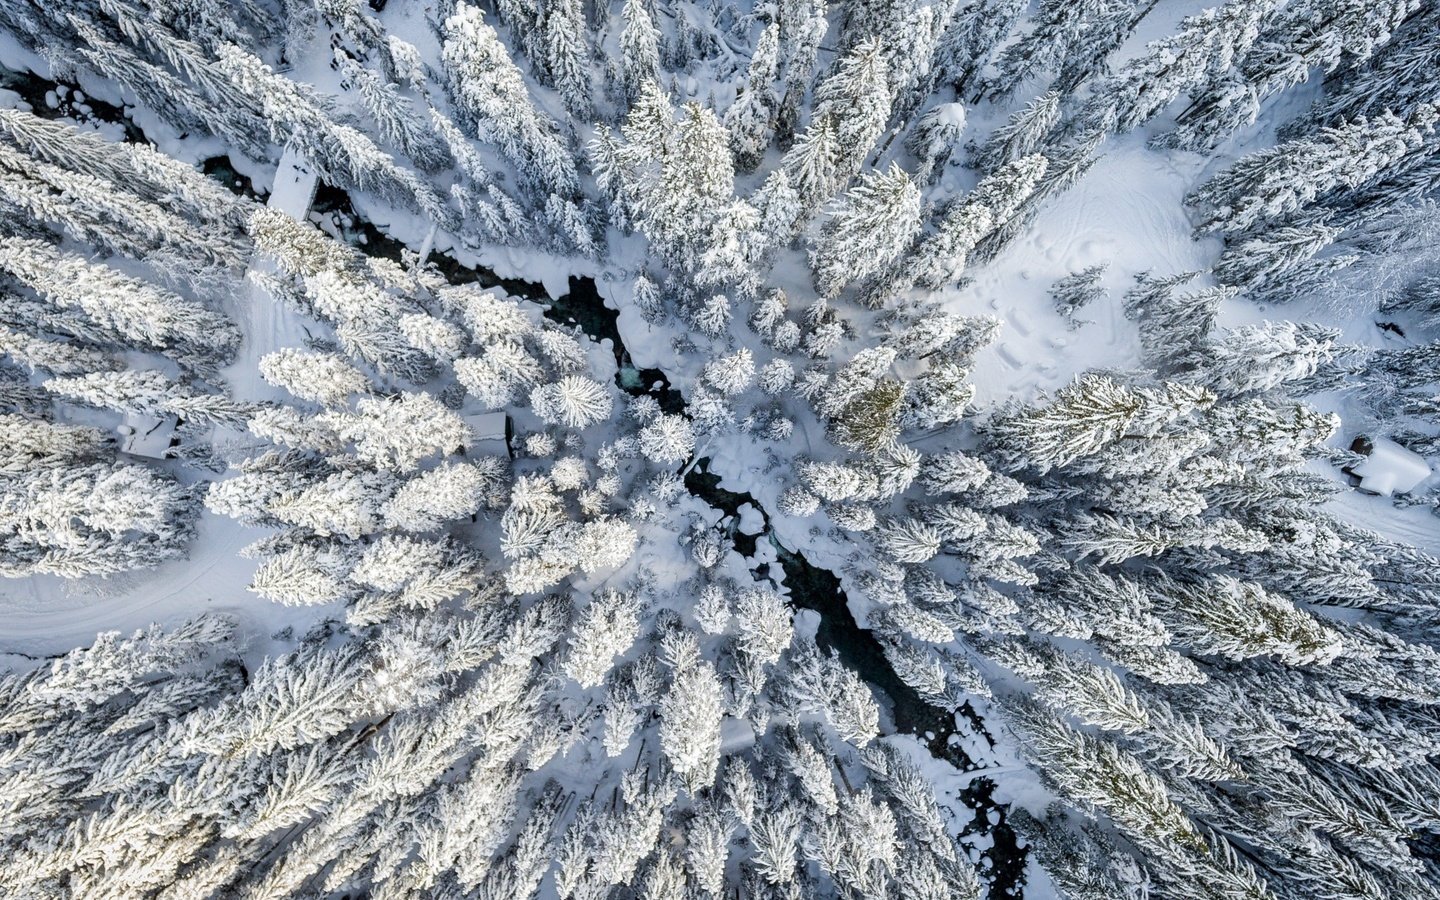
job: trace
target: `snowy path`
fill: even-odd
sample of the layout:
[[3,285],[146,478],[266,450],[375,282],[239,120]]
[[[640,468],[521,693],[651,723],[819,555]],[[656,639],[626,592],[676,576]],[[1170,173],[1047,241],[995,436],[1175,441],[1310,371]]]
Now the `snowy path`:
[[[301,625],[322,618],[329,607],[294,609],[262,602],[245,591],[256,563],[238,555],[244,547],[263,536],[264,532],[203,511],[189,558],[172,561],[154,570],[124,574],[107,579],[88,579],[72,582],[48,576],[0,586],[0,669],[24,661],[11,655],[44,656],[90,644],[97,632],[107,630],[131,631],[154,622],[173,623],[207,610],[224,610],[242,620],[241,634],[263,637],[287,624]],[[247,280],[239,283],[227,310],[245,333],[238,357],[223,373],[237,398],[251,400],[277,399],[279,394],[259,377],[258,361],[265,353],[304,342],[304,319]],[[268,205],[303,221],[313,198],[317,177],[288,148],[280,162]]]

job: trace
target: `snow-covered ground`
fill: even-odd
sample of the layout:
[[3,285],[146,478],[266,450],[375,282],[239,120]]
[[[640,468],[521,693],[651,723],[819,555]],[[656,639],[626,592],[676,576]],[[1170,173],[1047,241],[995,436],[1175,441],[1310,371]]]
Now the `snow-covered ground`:
[[[977,270],[971,284],[946,296],[946,306],[964,314],[994,314],[1003,324],[995,342],[979,354],[970,376],[977,389],[976,403],[985,405],[1011,398],[1030,400],[1040,391],[1054,390],[1088,369],[1129,368],[1140,364],[1137,329],[1122,313],[1122,296],[1140,272],[1163,276],[1204,270],[1218,251],[1219,241],[1194,242],[1182,199],[1195,173],[1179,168],[1165,156],[1145,148],[1143,133],[1110,139],[1096,164],[1070,189],[1044,207],[1031,228],[1005,249],[992,263]],[[1076,318],[1085,324],[1072,330],[1047,293],[1056,279],[1095,265],[1109,265],[1102,282],[1109,290],[1108,296],[1077,311]]]

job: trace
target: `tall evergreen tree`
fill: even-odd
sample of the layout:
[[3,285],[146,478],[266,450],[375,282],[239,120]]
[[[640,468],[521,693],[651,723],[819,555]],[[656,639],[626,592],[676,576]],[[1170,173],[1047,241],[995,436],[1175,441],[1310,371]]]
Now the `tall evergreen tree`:
[[847,284],[881,271],[901,255],[920,226],[920,193],[907,174],[894,162],[886,173],[861,178],[823,227],[819,243],[811,258],[817,290],[823,295],[831,297]]

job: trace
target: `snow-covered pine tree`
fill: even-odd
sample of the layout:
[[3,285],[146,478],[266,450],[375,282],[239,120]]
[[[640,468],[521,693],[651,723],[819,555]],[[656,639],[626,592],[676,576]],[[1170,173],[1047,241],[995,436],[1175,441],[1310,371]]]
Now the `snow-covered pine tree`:
[[354,57],[337,48],[335,58],[341,72],[359,93],[366,110],[384,140],[410,158],[424,172],[437,172],[452,163],[450,151],[430,123],[419,115],[409,100],[401,95],[395,85],[384,80],[382,76],[361,65]]
[[958,103],[942,103],[931,108],[920,117],[906,139],[906,146],[919,162],[915,178],[922,183],[931,184],[938,180],[946,167],[954,157],[966,125],[966,115],[963,105]]
[[1113,73],[1097,79],[1079,113],[1086,131],[1130,132],[1151,119],[1183,93],[1226,71],[1257,40],[1261,20],[1279,5],[1275,0],[1233,0],[1226,4],[1183,19],[1176,34],[1150,42],[1144,52],[1130,60]]
[[559,0],[546,6],[540,25],[545,49],[545,72],[562,98],[566,107],[573,115],[586,117],[591,109],[589,63],[589,28],[580,0]]
[[648,83],[658,83],[661,77],[660,58],[659,54],[660,34],[644,0],[626,0],[622,9],[623,29],[621,36],[621,63],[622,83],[626,100],[632,103],[640,96],[641,88]]
[[0,267],[52,307],[78,312],[106,339],[122,346],[132,344],[173,357],[176,361],[206,371],[229,360],[239,342],[239,331],[232,321],[198,303],[107,266],[88,262],[78,254],[68,253],[40,241],[14,237],[0,238]]
[[1071,274],[1056,280],[1051,286],[1049,293],[1061,315],[1071,319],[1076,311],[1108,295],[1108,291],[1098,283],[1108,269],[1108,264],[1099,264]]
[[1181,126],[1163,143],[1190,149],[1209,149],[1236,129],[1253,123],[1263,103],[1285,89],[1308,80],[1315,68],[1328,75],[1343,67],[1356,67],[1366,62],[1422,4],[1408,0],[1378,4],[1354,4],[1314,0],[1283,5],[1262,20],[1260,36],[1253,45],[1222,78],[1217,78],[1177,119]]
[[109,574],[153,566],[181,555],[193,533],[196,506],[192,493],[165,474],[135,465],[79,462],[43,468],[32,467],[18,477],[7,477],[0,483],[6,514],[0,524],[5,536],[6,558],[1,572],[8,577],[27,577],[33,574],[51,574],[69,578]]
[[735,155],[737,170],[744,172],[754,171],[771,140],[779,102],[773,87],[778,77],[779,29],[778,23],[773,23],[761,31],[752,55],[745,81],[734,102],[725,112],[724,122],[730,136],[730,145]]
[[1407,120],[1385,112],[1373,119],[1359,119],[1336,128],[1325,129],[1316,137],[1292,141],[1249,155],[1196,189],[1188,201],[1206,207],[1207,213],[1200,225],[1201,230],[1242,233],[1259,224],[1273,222],[1308,207],[1318,197],[1335,190],[1353,190],[1382,178],[1389,168],[1423,145],[1440,115],[1434,106],[1420,106]]
[[962,97],[989,64],[996,52],[1027,7],[1023,0],[984,0],[953,13],[940,41],[937,53],[940,68]]
[[823,296],[834,296],[847,284],[885,270],[908,246],[920,226],[920,192],[906,173],[892,162],[891,169],[881,174],[862,177],[826,222],[811,260],[817,291]]
[[461,1],[443,24],[443,54],[449,90],[459,112],[472,130],[486,135],[518,170],[525,184],[538,193],[531,200],[538,204],[546,193],[568,198],[578,185],[572,157],[563,144],[553,123],[543,118],[531,100],[521,74],[494,29],[485,23],[482,12]]
[[1072,55],[1082,51],[1086,43],[1095,40],[1098,21],[1117,7],[1125,8],[1127,4],[1117,4],[1104,0],[1083,0],[1079,2],[1065,2],[1061,0],[1042,0],[1033,18],[1033,28],[1019,39],[1007,46],[995,62],[997,74],[986,82],[984,90],[993,97],[1008,97],[1037,74],[1056,73],[1062,69]]

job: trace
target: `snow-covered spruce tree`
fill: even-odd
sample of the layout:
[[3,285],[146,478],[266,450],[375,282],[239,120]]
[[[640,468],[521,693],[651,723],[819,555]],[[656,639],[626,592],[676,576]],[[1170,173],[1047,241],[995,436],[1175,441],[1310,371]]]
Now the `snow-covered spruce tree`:
[[1009,96],[1038,74],[1057,73],[1070,65],[1071,58],[1083,52],[1087,45],[1096,41],[1103,27],[1101,23],[1116,5],[1103,0],[1069,3],[1051,0],[1041,3],[1033,19],[1031,30],[1018,40],[1006,47],[996,60],[997,74],[985,84],[985,91],[993,96]]
[[1276,221],[1306,208],[1318,197],[1336,189],[1354,190],[1383,177],[1389,168],[1425,144],[1426,137],[1435,127],[1437,112],[1433,106],[1421,106],[1405,120],[1387,112],[1373,119],[1359,119],[1340,127],[1324,130],[1315,138],[1291,141],[1246,157],[1195,190],[1189,201],[1210,211],[1200,225],[1203,230],[1242,233],[1256,225]]
[[4,179],[11,201],[34,222],[133,259],[142,260],[163,279],[174,285],[196,284],[205,272],[242,268],[246,249],[224,211],[205,207],[199,212],[214,216],[212,226],[188,241],[178,239],[195,211],[189,205],[158,197],[140,196],[126,186],[80,171],[67,170],[62,163],[76,161],[62,156],[58,165],[9,147],[0,147],[0,178]]
[[1338,331],[1301,323],[1288,322],[1269,322],[1227,330],[1221,337],[1208,343],[1204,351],[1206,359],[1202,365],[1205,381],[1223,395],[1230,396],[1271,390],[1285,383],[1310,376],[1334,355]]
[[922,115],[906,139],[906,146],[920,163],[915,177],[922,183],[933,183],[939,179],[944,169],[955,156],[966,124],[966,116],[963,105],[958,103],[944,103],[933,107]]
[[[1344,54],[1339,75],[1330,77],[1326,95],[1318,100],[1311,116],[1304,117],[1301,123],[1318,122],[1334,124],[1361,116],[1370,116],[1387,109],[1402,115],[1429,100],[1425,88],[1427,67],[1440,51],[1436,36],[1437,10],[1426,4],[1418,4],[1406,21],[1391,32],[1388,43],[1376,46],[1374,54],[1353,71],[1346,71]],[[1371,21],[1386,14],[1379,9],[1347,8],[1345,19]],[[1381,37],[1374,29],[1363,28],[1346,36],[1363,48]],[[1330,59],[1335,50],[1332,45],[1316,48]],[[1403,2],[1386,8],[1398,12],[1413,5]],[[1297,37],[1304,33],[1296,30]]]
[[1086,130],[1128,133],[1153,118],[1183,93],[1228,70],[1258,39],[1261,19],[1279,5],[1275,0],[1233,0],[1223,5],[1183,19],[1176,34],[1152,41],[1141,53],[1110,74],[1097,78],[1079,114]]
[[384,76],[365,67],[342,49],[336,48],[335,59],[339,70],[359,93],[367,113],[385,142],[404,153],[424,172],[434,172],[444,169],[453,161],[445,139],[415,108],[410,99],[402,95],[395,84],[385,80]]
[[937,60],[944,75],[954,86],[957,93],[964,95],[990,62],[996,52],[1025,10],[1026,5],[1018,0],[985,0],[955,12],[946,27],[937,49]]
[[7,412],[3,418],[8,440],[0,460],[0,471],[7,475],[19,475],[30,469],[99,458],[105,456],[106,436],[100,429],[82,426],[57,424],[40,419],[33,419]]
[[546,8],[541,24],[545,63],[543,70],[563,99],[567,109],[576,116],[587,116],[591,108],[589,50],[589,29],[583,9],[578,0],[561,0]]
[[103,459],[62,461],[48,452],[41,464],[29,463],[22,472],[0,476],[0,527],[5,549],[2,574],[13,579],[41,573],[76,578],[152,567],[183,554],[193,532],[197,504],[191,492],[164,474],[141,466],[114,463]]
[[486,135],[506,157],[533,191],[558,195],[564,201],[577,187],[573,161],[552,124],[533,105],[521,74],[494,29],[485,23],[481,11],[462,2],[454,5],[454,14],[443,23],[444,60],[450,94],[469,127]]
[[1051,286],[1049,293],[1059,311],[1063,316],[1072,317],[1075,312],[1085,306],[1106,296],[1107,290],[1098,283],[1108,267],[1103,264],[1089,267],[1056,280]]
[[1275,227],[1228,245],[1214,265],[1214,274],[1222,283],[1256,292],[1265,292],[1274,289],[1286,292],[1293,282],[1291,272],[1304,265],[1329,246],[1342,234],[1343,229],[1322,223]]
[[0,269],[52,307],[73,311],[86,321],[98,339],[121,346],[132,345],[165,355],[205,373],[230,359],[239,341],[239,331],[230,319],[197,303],[111,267],[94,263],[43,242],[16,237],[0,237]]
[[214,227],[226,224],[235,229],[243,225],[249,203],[193,168],[145,144],[106,140],[96,133],[15,109],[0,110],[0,125],[9,143],[35,159],[106,181],[117,188],[168,208],[173,214],[204,222]]
[[911,285],[936,289],[959,278],[965,267],[969,255],[983,239],[1005,225],[1033,192],[1048,167],[1044,155],[1034,154],[1008,164],[982,181],[965,201],[957,203],[938,221],[934,233],[918,235],[899,274],[888,283],[885,291],[892,293]]
[[[617,147],[613,172],[606,172],[612,195],[612,213],[625,222],[633,222],[662,260],[696,286],[737,284],[747,291],[754,289],[748,268],[761,251],[754,235],[759,216],[751,205],[734,197],[734,169],[726,130],[712,110],[690,101],[676,123],[669,100],[657,83],[647,82],[621,130],[627,145]],[[591,144],[598,162],[608,167],[604,140]]]
[[386,503],[383,513],[388,524],[410,532],[422,532],[437,529],[444,523],[455,521],[474,514],[483,506],[498,505],[497,490],[503,484],[506,468],[504,461],[494,457],[482,457],[472,462],[447,462],[424,472],[401,485]]
[[366,392],[370,385],[369,379],[339,354],[311,353],[288,348],[267,355],[259,360],[259,371],[267,381],[285,389],[295,397],[329,406],[343,405],[351,395]]
[[132,370],[96,372],[81,376],[51,378],[44,382],[45,389],[59,399],[129,413],[149,415],[173,415],[188,421],[207,425],[218,424],[242,427],[254,411],[253,405],[220,394],[203,392],[194,385],[176,382],[156,370]]
[[67,71],[116,82],[156,114],[158,120],[180,131],[193,128],[206,129],[254,156],[264,155],[264,126],[254,100],[232,85],[216,64],[213,50],[221,41],[253,46],[258,41],[281,39],[272,25],[274,17],[251,6],[246,13],[177,14],[163,22],[149,18],[147,10],[117,3],[102,8],[73,4],[33,8],[12,23],[14,33],[45,42],[60,54]]
[[920,225],[920,194],[908,175],[893,163],[886,173],[862,177],[827,221],[821,233],[818,245],[811,258],[817,290],[821,295],[832,296],[850,282],[866,278],[884,269],[904,252]]
[[1408,17],[1421,20],[1424,14],[1416,14],[1422,4],[1406,1],[1383,4],[1339,4],[1316,2],[1284,4],[1265,17],[1259,38],[1224,76],[1218,78],[1177,117],[1180,127],[1164,139],[1164,144],[1195,149],[1208,149],[1234,131],[1254,122],[1263,104],[1273,96],[1312,77],[1314,69],[1330,75],[1342,68],[1359,67],[1385,48]]
[[570,643],[570,649],[564,665],[565,672],[583,688],[595,687],[603,682],[612,667],[614,657],[624,654],[637,636],[640,627],[639,616],[640,610],[635,595],[608,591],[593,597],[578,617]]
[[621,75],[625,98],[629,102],[635,102],[645,84],[659,81],[661,76],[659,50],[661,36],[644,0],[626,0],[622,10],[623,28],[621,36]]
[[531,393],[530,402],[536,413],[542,420],[572,428],[583,428],[606,418],[612,409],[613,401],[600,384],[581,376],[567,376],[556,383],[539,386]]
[[841,185],[860,170],[862,163],[883,130],[891,111],[892,94],[888,81],[888,67],[884,56],[873,40],[856,45],[840,60],[834,73],[819,84],[815,91],[815,108],[811,123],[784,158],[783,164],[796,188],[801,208],[808,211],[816,209]]
[[[411,343],[400,326],[407,316],[423,312],[417,303],[403,292],[413,290],[413,283],[394,263],[382,258],[366,258],[356,250],[279,211],[264,207],[253,212],[247,226],[258,250],[273,260],[280,273],[272,282],[280,297],[292,298],[301,311],[333,324],[342,350],[384,374],[422,383],[435,372],[434,360]],[[257,283],[272,286],[264,277]]]
[[446,408],[432,395],[425,393],[406,393],[390,398],[365,398],[356,403],[355,413],[330,410],[316,418],[318,422],[333,429],[343,441],[353,442],[357,458],[379,468],[405,472],[412,471],[427,457],[449,454],[468,445],[472,439],[470,429],[460,417]]
[[737,169],[744,172],[753,171],[759,164],[761,157],[771,141],[779,100],[775,93],[774,84],[778,76],[779,28],[775,22],[761,32],[752,55],[745,83],[740,89],[735,102],[725,111],[724,124],[730,135],[730,145],[735,155]]
[[1060,119],[1061,108],[1059,94],[1053,90],[1034,99],[1006,123],[993,131],[990,137],[974,156],[975,167],[987,172],[1036,152]]
[[665,465],[671,465],[688,460],[695,449],[695,436],[689,421],[681,415],[660,414],[645,425],[638,434],[639,450],[648,460]]

